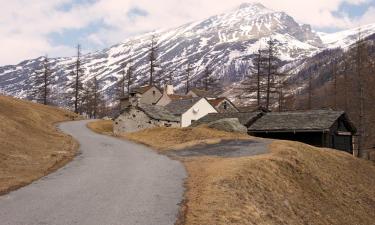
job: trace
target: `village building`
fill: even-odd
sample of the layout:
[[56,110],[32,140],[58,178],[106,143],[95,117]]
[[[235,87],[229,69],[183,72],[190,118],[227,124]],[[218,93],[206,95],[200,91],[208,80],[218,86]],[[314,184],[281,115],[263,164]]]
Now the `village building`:
[[356,132],[356,129],[350,121],[345,112],[340,111],[326,110],[299,111],[289,112],[268,112],[265,110],[259,109],[253,112],[226,113],[210,114],[203,117],[193,124],[193,126],[197,126],[201,124],[207,124],[211,122],[226,118],[238,118],[241,124],[248,128],[248,134],[259,137],[276,139],[297,141],[309,144],[314,146],[332,148],[345,151],[349,153],[353,154],[353,139]]
[[155,105],[162,96],[162,92],[155,86],[151,86],[149,85],[147,86],[143,86],[138,88],[134,88],[130,93],[130,96],[127,96],[121,99],[120,98],[120,103],[121,109],[125,109],[131,105],[130,100],[130,98],[135,97],[139,98],[140,100],[140,104],[148,104]]
[[217,111],[207,100],[207,99],[199,97],[195,97],[195,98],[175,100],[166,105],[166,109],[176,116],[180,117],[181,125],[181,127],[187,127],[191,125],[194,121],[196,121],[210,113],[217,113]]
[[119,116],[115,119],[114,124],[114,134],[117,135],[128,132],[134,132],[148,128],[159,127],[180,127],[180,118],[174,115],[167,110],[161,106],[146,104],[135,104],[123,109]]
[[217,113],[232,113],[239,112],[239,111],[235,105],[228,99],[224,97],[220,97],[218,98],[210,99],[208,100],[211,105],[219,112]]
[[290,112],[273,112],[267,113],[253,123],[248,129],[249,134],[260,137],[277,139],[297,141],[309,144],[314,146],[331,148],[345,151],[353,154],[353,137],[356,132],[356,129],[349,119],[345,112],[341,111],[325,110],[311,110],[313,111]]
[[164,89],[162,97],[157,101],[156,105],[165,106],[172,102],[172,101],[186,99],[190,99],[193,97],[189,95],[181,95],[175,94],[173,85],[166,85]]

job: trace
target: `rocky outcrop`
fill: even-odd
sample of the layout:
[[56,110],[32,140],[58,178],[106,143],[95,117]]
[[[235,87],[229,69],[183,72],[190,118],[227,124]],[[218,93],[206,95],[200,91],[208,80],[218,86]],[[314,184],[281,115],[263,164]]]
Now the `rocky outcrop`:
[[232,132],[247,133],[247,128],[243,125],[242,125],[238,119],[239,118],[224,118],[226,119],[221,119],[216,121],[210,122],[208,125],[209,128],[211,128],[228,132]]

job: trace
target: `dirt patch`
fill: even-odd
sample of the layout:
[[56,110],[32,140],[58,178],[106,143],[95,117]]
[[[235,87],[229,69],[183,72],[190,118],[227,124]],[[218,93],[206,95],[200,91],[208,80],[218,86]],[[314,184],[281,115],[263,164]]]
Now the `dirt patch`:
[[63,166],[73,158],[79,145],[69,136],[63,134],[56,129],[55,124],[60,122],[78,118],[76,115],[70,112],[52,107],[37,104],[8,97],[0,96],[0,195],[28,184],[37,179]]
[[187,183],[188,190],[186,194],[185,219],[186,224],[192,225],[213,224],[217,225],[240,224],[262,224],[266,225],[279,224],[299,225],[304,224],[324,225],[328,224],[333,225],[351,224],[372,225],[374,221],[375,201],[375,163],[354,158],[349,154],[333,150],[316,148],[301,143],[282,141],[275,141],[270,146],[271,150],[270,154],[238,158],[219,158],[205,157],[184,159],[189,175]]
[[218,143],[214,144],[201,144],[190,147],[180,150],[168,151],[167,155],[174,157],[194,157],[207,156],[230,157],[236,157],[251,156],[255,155],[264,154],[268,152],[267,146],[272,142],[270,141],[260,140],[254,141],[256,140],[223,140]]

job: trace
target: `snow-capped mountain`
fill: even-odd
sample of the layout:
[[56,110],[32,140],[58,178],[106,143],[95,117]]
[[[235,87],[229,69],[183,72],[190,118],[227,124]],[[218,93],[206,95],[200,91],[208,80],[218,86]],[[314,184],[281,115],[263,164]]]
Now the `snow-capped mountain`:
[[[323,34],[312,31],[310,26],[297,23],[293,18],[285,13],[271,10],[258,3],[254,4],[245,3],[233,10],[226,13],[184,25],[174,29],[162,30],[127,39],[122,43],[103,50],[88,54],[83,56],[83,66],[85,70],[85,81],[95,76],[101,81],[103,91],[111,96],[115,84],[120,76],[119,72],[123,63],[128,63],[131,59],[136,75],[133,85],[141,85],[147,81],[149,66],[148,59],[151,37],[155,36],[158,41],[158,61],[161,67],[158,73],[159,79],[173,73],[174,81],[177,87],[182,87],[184,83],[185,70],[189,61],[193,65],[193,80],[198,80],[205,68],[209,67],[214,70],[213,74],[219,77],[224,75],[234,77],[232,80],[241,79],[241,71],[245,62],[251,64],[251,58],[258,49],[265,46],[270,37],[276,40],[278,55],[285,64],[296,65],[296,63],[325,49],[334,46],[340,46],[342,42],[346,44],[354,43],[356,39],[350,31],[333,34]],[[13,65],[0,67],[0,90],[8,94],[22,98],[26,97],[32,86],[28,78],[42,63],[43,57],[24,61],[17,65]],[[50,60],[55,82],[53,88],[56,95],[66,90],[67,76],[71,71],[75,57],[64,57]],[[375,24],[367,27],[367,34],[375,33]]]

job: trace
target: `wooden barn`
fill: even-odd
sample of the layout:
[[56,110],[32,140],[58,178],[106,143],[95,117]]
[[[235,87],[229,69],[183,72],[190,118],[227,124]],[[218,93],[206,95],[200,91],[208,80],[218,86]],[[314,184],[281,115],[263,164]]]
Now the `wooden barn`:
[[264,115],[248,127],[249,134],[260,137],[277,139],[298,141],[319,147],[327,147],[345,151],[353,154],[353,137],[356,132],[356,129],[347,116],[345,112],[341,111],[325,110],[311,110],[313,111],[289,112],[271,112]]

